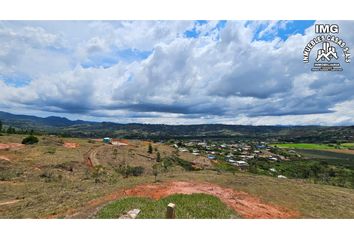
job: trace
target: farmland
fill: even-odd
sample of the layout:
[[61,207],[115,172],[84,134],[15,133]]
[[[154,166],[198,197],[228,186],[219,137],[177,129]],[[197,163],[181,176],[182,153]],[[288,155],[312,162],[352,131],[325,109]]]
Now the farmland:
[[273,146],[276,146],[280,148],[284,148],[301,149],[321,150],[325,150],[342,149],[347,149],[354,146],[354,143],[345,143],[336,145],[334,144],[323,144],[305,143],[279,143],[277,144],[273,144]]

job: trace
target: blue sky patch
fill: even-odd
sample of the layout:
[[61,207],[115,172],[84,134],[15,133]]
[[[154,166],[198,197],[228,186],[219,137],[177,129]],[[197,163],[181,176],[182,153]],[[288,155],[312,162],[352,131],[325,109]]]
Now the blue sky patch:
[[152,49],[151,51],[141,51],[137,49],[128,49],[120,50],[116,49],[114,50],[108,54],[107,53],[101,54],[100,53],[91,55],[88,60],[80,65],[84,68],[88,68],[93,67],[97,68],[99,67],[108,68],[116,64],[120,61],[123,61],[128,63],[145,59],[152,53]]
[[[200,36],[200,32],[197,31],[196,26],[199,25],[204,25],[208,23],[208,21],[204,20],[197,20],[196,22],[195,20],[195,24],[193,28],[184,32],[184,36],[188,38],[198,38]],[[225,27],[227,22],[226,20],[220,20],[217,24],[215,28],[211,29],[211,31],[217,29],[219,30]],[[208,36],[208,33],[205,35]]]
[[0,75],[0,79],[4,81],[6,85],[13,87],[14,87],[18,88],[23,87],[27,85],[31,82],[31,78],[28,76],[24,74],[19,73],[17,74],[5,76]]
[[[293,21],[283,21],[279,22],[265,32],[264,32],[271,23],[268,23],[260,24],[258,28],[256,29],[253,40],[270,41],[274,40],[277,36],[278,37],[284,41],[290,36],[296,34],[301,34],[303,35],[306,29],[312,26],[315,22],[314,20],[297,20]],[[249,21],[246,25],[250,23]]]

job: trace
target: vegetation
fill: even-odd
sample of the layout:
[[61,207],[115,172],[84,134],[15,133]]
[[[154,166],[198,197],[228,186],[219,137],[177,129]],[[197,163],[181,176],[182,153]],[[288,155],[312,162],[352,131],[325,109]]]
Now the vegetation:
[[165,218],[166,208],[168,203],[172,202],[176,204],[176,218],[183,219],[220,219],[239,218],[235,212],[229,208],[216,197],[205,194],[193,194],[189,195],[178,194],[172,195],[157,201],[148,198],[136,197],[132,197],[124,198],[107,205],[100,210],[98,214],[98,218],[118,218],[128,211],[136,208],[141,210],[141,211],[137,218],[148,219],[160,219]]
[[125,166],[120,166],[118,170],[118,172],[122,174],[124,177],[135,176],[141,176],[144,172],[144,167],[140,166],[136,166],[134,167],[127,165]]
[[159,162],[161,161],[161,157],[160,152],[157,152],[156,161]]
[[316,183],[328,184],[343,187],[354,188],[354,170],[349,169],[344,167],[329,165],[326,161],[306,160],[275,162],[264,160],[250,162],[250,172],[258,174],[263,174],[273,176],[283,175],[290,178],[304,179]]
[[11,134],[15,134],[16,133],[16,129],[10,126],[10,128],[9,126],[6,132],[6,133]]
[[234,166],[224,161],[219,161],[213,165],[217,168],[216,169],[219,173],[226,172],[230,172],[234,174],[237,170],[238,169]]
[[174,164],[176,164],[180,166],[185,170],[188,171],[192,171],[196,170],[193,166],[193,164],[189,161],[187,161],[179,157],[175,156],[171,156],[166,158],[164,162],[165,162],[166,166]]
[[330,149],[339,149],[340,147],[340,145],[328,144],[322,144],[304,143],[282,143],[280,144],[274,144],[274,146],[281,148],[285,148],[302,149],[313,149],[317,150]]
[[146,151],[150,154],[152,154],[153,150],[151,143],[149,143],[148,147],[148,151]]
[[159,173],[159,164],[155,164],[154,166],[153,164],[153,169],[154,181],[157,182],[157,177]]
[[354,142],[354,126],[349,126],[345,127],[297,126],[256,126],[234,125],[212,124],[190,125],[179,125],[141,124],[122,124],[107,122],[100,123],[83,121],[71,121],[65,118],[55,117],[42,118],[31,116],[15,115],[4,112],[0,112],[0,117],[5,125],[11,125],[17,129],[23,129],[25,130],[34,129],[37,135],[44,132],[69,137],[79,137],[94,138],[109,136],[116,138],[145,139],[159,141],[173,139],[218,139],[249,140],[282,142],[297,143],[317,143],[332,144]]
[[[129,145],[118,147],[87,139],[73,138],[63,138],[49,134],[41,135],[36,135],[39,142],[32,146],[21,146],[8,149],[0,149],[0,189],[1,195],[0,203],[18,201],[7,205],[1,205],[0,218],[33,218],[64,217],[67,212],[79,210],[90,202],[141,184],[153,184],[154,180],[162,183],[172,181],[208,182],[247,193],[265,202],[297,211],[305,218],[354,218],[354,191],[353,187],[354,155],[342,153],[351,151],[347,149],[302,149],[272,148],[265,142],[266,148],[256,148],[259,143],[246,140],[239,142],[233,139],[228,142],[224,139],[218,140],[206,139],[211,150],[205,150],[197,144],[205,141],[186,141],[178,139],[152,145],[158,146],[153,155],[148,155],[146,142],[135,140],[128,140]],[[248,156],[258,150],[265,157],[243,158],[250,164],[249,171],[240,171],[226,159],[227,154],[234,153],[233,160],[240,160],[242,155]],[[20,134],[20,130],[16,125],[16,134],[4,134],[0,138],[1,145],[20,143],[27,135]],[[206,158],[207,151],[216,151],[217,158],[204,168],[197,165],[199,159]],[[344,138],[339,141],[341,147],[350,147],[352,142]],[[219,146],[225,143],[236,144],[235,151]],[[88,155],[92,161],[91,166],[84,154],[94,149],[96,154]],[[62,144],[66,142],[78,143],[76,148],[68,148]],[[270,156],[282,155],[288,159],[269,160]],[[195,148],[200,151],[197,157],[188,151]],[[174,147],[175,143],[188,150],[183,152]],[[92,212],[81,212],[83,218],[91,216]],[[278,179],[277,175],[284,175],[289,179]],[[247,146],[251,146],[249,152],[242,149]],[[160,162],[156,162],[158,152],[160,156]],[[163,218],[166,206],[164,203],[162,215]],[[175,202],[178,210],[181,203]],[[177,213],[178,218],[185,216]],[[159,205],[158,201],[151,205]],[[198,199],[201,203],[206,200]],[[185,145],[190,142],[192,146]],[[6,123],[6,129],[10,126]]]
[[25,145],[31,144],[35,144],[39,142],[38,138],[32,135],[30,135],[26,137],[22,140],[22,144],[27,144]]
[[302,155],[302,159],[308,159],[320,161],[324,161],[331,165],[353,169],[354,171],[354,154],[349,154],[338,152],[333,152],[318,150],[314,150],[300,149],[296,151]]

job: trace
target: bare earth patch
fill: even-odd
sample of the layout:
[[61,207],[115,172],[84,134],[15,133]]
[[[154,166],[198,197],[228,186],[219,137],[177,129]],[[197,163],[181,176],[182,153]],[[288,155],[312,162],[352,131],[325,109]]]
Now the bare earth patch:
[[6,161],[11,162],[10,158],[9,158],[5,156],[1,156],[0,154],[0,160],[2,160]]
[[20,201],[21,200],[12,200],[10,201],[0,202],[0,206],[14,204]]
[[[137,186],[133,188],[119,191],[91,201],[87,203],[85,207],[77,212],[72,209],[65,214],[65,217],[78,218],[85,218],[93,215],[91,213],[97,211],[97,208],[107,203],[121,198],[127,196],[134,196],[149,197],[157,200],[164,197],[175,194],[182,194],[203,193],[212,195],[218,197],[219,199],[238,213],[244,218],[252,218],[250,219],[258,218],[262,219],[269,218],[299,218],[300,216],[299,212],[291,210],[275,205],[262,202],[259,198],[250,195],[250,194],[229,188],[225,188],[215,184],[177,181],[178,182],[170,182],[154,184],[148,184]],[[56,216],[49,216],[52,217],[61,217],[58,215]]]
[[8,143],[6,144],[0,143],[0,150],[15,149],[20,148],[25,146],[25,145],[17,143]]
[[76,148],[80,146],[78,143],[66,142],[63,144],[64,147],[69,148]]

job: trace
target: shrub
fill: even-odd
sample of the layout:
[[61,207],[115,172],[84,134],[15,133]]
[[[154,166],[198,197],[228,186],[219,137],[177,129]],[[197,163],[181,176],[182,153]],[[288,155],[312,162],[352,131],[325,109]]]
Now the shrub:
[[149,143],[148,147],[148,151],[147,151],[150,155],[153,151],[153,149],[151,143]]
[[38,141],[38,138],[32,135],[31,135],[27,137],[22,140],[22,144],[33,144],[38,143],[39,139]]
[[129,166],[122,166],[122,165],[117,169],[115,171],[121,174],[125,177],[134,176],[139,176],[143,174],[145,169],[144,168],[140,166],[132,167],[128,165]]
[[139,176],[143,174],[144,172],[144,168],[140,166],[134,167],[132,167],[128,166],[127,171],[127,175],[130,176]]
[[153,164],[153,174],[155,178],[155,182],[157,182],[157,177],[159,173],[159,164],[155,164],[154,166]]
[[159,162],[161,161],[161,157],[160,152],[157,152],[156,161]]

